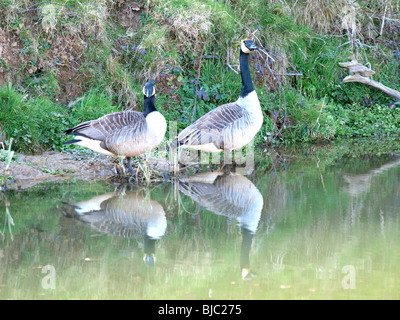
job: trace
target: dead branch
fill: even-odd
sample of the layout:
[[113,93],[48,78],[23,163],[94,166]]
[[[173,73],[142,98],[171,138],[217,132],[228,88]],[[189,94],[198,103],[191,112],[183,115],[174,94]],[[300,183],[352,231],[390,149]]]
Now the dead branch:
[[349,62],[338,63],[340,66],[348,69],[350,74],[350,75],[344,78],[343,81],[345,83],[352,82],[356,82],[368,85],[382,91],[386,94],[399,101],[400,101],[400,92],[397,91],[386,86],[379,82],[375,81],[370,78],[375,72],[369,68],[357,62],[357,60],[353,60]]
[[237,74],[238,74],[238,71],[233,68],[230,64],[229,61],[230,61],[229,56],[230,56],[229,53],[229,48],[227,48],[227,54],[226,65],[233,71]]
[[360,75],[364,77],[369,77],[376,73],[375,72],[369,68],[357,62],[357,60],[353,60],[349,62],[343,62],[339,63],[340,66],[349,70],[350,75]]

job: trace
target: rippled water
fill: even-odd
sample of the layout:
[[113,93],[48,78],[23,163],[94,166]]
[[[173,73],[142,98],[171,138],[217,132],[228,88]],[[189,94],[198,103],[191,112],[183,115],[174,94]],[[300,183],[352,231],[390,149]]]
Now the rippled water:
[[181,177],[179,182],[162,184],[149,188],[130,186],[116,186],[107,181],[93,182],[67,181],[41,184],[29,190],[2,192],[0,206],[0,299],[400,299],[400,293],[400,196],[400,158],[396,154],[397,146],[377,150],[367,142],[292,150],[260,152],[257,156],[257,169],[249,175],[227,174],[216,171]]

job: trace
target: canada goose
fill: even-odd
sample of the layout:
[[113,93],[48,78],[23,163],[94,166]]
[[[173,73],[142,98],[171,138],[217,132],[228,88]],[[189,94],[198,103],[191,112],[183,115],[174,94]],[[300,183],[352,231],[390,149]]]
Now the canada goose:
[[182,148],[186,148],[214,153],[239,149],[249,143],[260,129],[263,122],[263,116],[258,97],[253,84],[249,68],[249,56],[251,51],[259,49],[249,37],[241,41],[240,50],[240,71],[242,83],[241,92],[238,101],[222,105],[214,109],[203,116],[186,128],[178,135],[177,139],[170,144],[170,149]]
[[144,257],[143,259],[148,266],[152,266],[155,261],[155,242],[164,235],[167,227],[167,222],[165,212],[162,206],[156,201],[150,199],[148,195],[143,195],[137,191],[128,191],[119,195],[111,192],[80,202],[63,203],[62,208],[63,214],[68,217],[77,219],[87,225],[96,230],[101,232],[126,238],[135,238],[144,237]]
[[208,210],[218,215],[222,215],[237,220],[241,229],[242,238],[241,261],[242,278],[248,280],[251,274],[249,260],[249,254],[254,235],[257,229],[263,206],[263,197],[255,185],[245,177],[239,174],[230,172],[215,171],[213,172],[206,172],[183,178],[179,180],[179,190],[191,198],[200,205],[204,207]]
[[155,89],[152,82],[148,82],[143,86],[144,102],[144,113],[135,111],[126,111],[111,113],[94,120],[84,122],[71,129],[65,131],[63,135],[77,135],[75,139],[66,142],[63,144],[74,144],[88,148],[96,152],[110,156],[126,156],[128,170],[132,173],[131,157],[140,155],[158,146],[164,138],[167,126],[166,121],[162,114],[157,111],[154,103],[155,95]]

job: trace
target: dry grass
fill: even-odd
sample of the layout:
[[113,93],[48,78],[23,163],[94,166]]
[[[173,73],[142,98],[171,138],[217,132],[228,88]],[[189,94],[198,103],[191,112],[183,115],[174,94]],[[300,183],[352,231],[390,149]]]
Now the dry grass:
[[[331,33],[340,30],[347,30],[351,28],[356,29],[358,19],[357,14],[359,6],[356,2],[345,0],[302,0],[294,2],[296,3],[290,9],[292,15],[296,20],[298,22],[311,27],[311,28],[319,33]],[[355,19],[352,19],[352,13],[355,12]]]
[[177,46],[180,51],[189,50],[193,50],[201,48],[200,43],[205,41],[205,39],[209,36],[213,26],[210,18],[211,16],[211,10],[206,5],[193,1],[193,6],[186,8],[181,7],[172,11],[164,7],[165,3],[160,3],[159,6],[163,6],[163,9],[159,8],[159,10],[154,12],[154,17],[168,32],[170,38],[174,40]]
[[206,35],[210,32],[212,25],[210,19],[211,12],[204,7],[206,6],[198,6],[183,12],[179,12],[174,18],[172,22],[173,29],[175,34],[180,41],[184,41],[188,39],[195,40],[195,41],[202,37]]
[[139,47],[145,50],[146,52],[142,66],[139,70],[135,71],[135,78],[141,78],[154,79],[161,85],[165,77],[159,75],[168,73],[168,86],[171,86],[172,81],[175,85],[174,76],[168,72],[175,66],[182,67],[182,56],[192,56],[201,51],[204,42],[210,34],[212,28],[212,24],[210,20],[211,10],[204,5],[194,0],[193,5],[188,8],[183,6],[177,6],[170,1],[165,2],[157,1],[153,1],[153,6],[151,16],[151,22],[146,23],[136,35],[141,35]]

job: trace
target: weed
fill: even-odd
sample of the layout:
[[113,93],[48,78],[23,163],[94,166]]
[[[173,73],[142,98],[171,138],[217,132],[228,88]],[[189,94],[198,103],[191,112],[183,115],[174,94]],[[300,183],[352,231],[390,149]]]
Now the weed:
[[147,186],[149,186],[151,182],[151,171],[148,166],[147,162],[146,160],[143,164],[139,162],[136,176],[136,180],[138,180],[138,174],[140,169],[141,174],[143,178],[142,179]]
[[76,171],[67,169],[62,169],[50,170],[44,167],[43,167],[41,168],[40,168],[42,172],[47,173],[53,175],[61,175],[70,173],[74,173]]
[[334,118],[337,125],[337,135],[344,138],[355,137],[369,137],[380,138],[386,136],[397,136],[399,133],[400,117],[397,111],[391,109],[386,106],[376,105],[368,107],[358,104],[353,104],[349,106],[344,106],[337,104],[332,104],[327,106],[327,111]]

